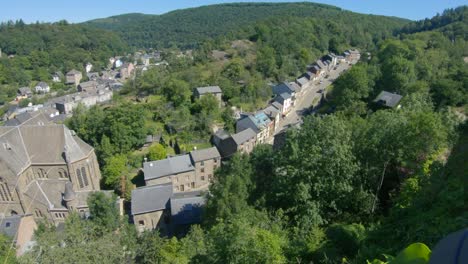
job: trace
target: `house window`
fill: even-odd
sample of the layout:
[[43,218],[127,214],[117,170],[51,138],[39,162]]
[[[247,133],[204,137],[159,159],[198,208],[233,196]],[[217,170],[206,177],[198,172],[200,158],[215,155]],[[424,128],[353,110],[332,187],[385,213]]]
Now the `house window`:
[[144,226],[145,224],[144,220],[139,220],[138,222],[139,226]]
[[183,191],[185,190],[185,186],[184,185],[180,185],[180,189],[179,187],[180,191],[184,192]]
[[205,171],[204,167],[203,169],[202,167],[200,171],[202,172],[200,173],[202,173],[206,172]]
[[191,182],[191,188],[195,188],[195,182]]
[[209,174],[208,177],[209,180],[211,181],[213,177],[212,178],[212,174]]
[[78,181],[80,188],[83,188],[84,186],[83,180],[81,176],[81,172],[80,169],[77,169],[76,172]]
[[11,224],[10,222],[6,222],[6,226],[5,224],[6,228],[8,228],[12,225]]
[[13,201],[8,185],[0,177],[0,199],[5,202]]
[[204,166],[204,161],[201,161],[200,164],[202,166]]
[[201,176],[201,181],[205,181],[205,176]]

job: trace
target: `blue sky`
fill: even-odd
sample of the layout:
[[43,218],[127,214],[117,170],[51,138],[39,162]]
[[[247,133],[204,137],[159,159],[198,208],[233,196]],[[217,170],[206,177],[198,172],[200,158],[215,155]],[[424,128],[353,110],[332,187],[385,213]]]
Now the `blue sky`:
[[[126,13],[133,13],[160,14],[179,9],[219,3],[238,2],[296,2],[286,0],[274,1],[251,1],[233,0],[229,1],[221,0],[119,0],[80,0],[76,1],[64,0],[14,0],[1,5],[0,12],[0,21],[14,20],[21,19],[28,23],[37,21],[46,22],[54,22],[63,19],[73,22],[81,22],[92,19],[106,17]],[[317,0],[316,2],[334,5],[349,10],[362,13],[396,16],[416,20],[431,17],[447,8],[453,8],[467,3],[466,0]]]

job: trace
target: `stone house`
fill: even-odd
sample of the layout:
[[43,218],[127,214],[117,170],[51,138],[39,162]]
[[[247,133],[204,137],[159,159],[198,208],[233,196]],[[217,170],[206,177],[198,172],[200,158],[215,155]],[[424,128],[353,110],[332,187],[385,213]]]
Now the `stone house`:
[[231,135],[227,134],[224,130],[219,131],[214,135],[213,139],[214,143],[218,149],[223,159],[228,159],[237,152],[248,154],[252,151],[256,144],[256,134],[250,127],[238,133]]
[[188,154],[176,156],[161,160],[155,161],[144,162],[143,167],[145,183],[146,186],[165,184],[172,183],[174,193],[190,191],[203,189],[207,189],[214,174],[214,172],[220,165],[221,157],[216,147],[206,149],[193,151]]
[[113,92],[110,90],[105,88],[103,89],[98,89],[95,91],[89,91],[91,92],[85,91],[76,93],[52,99],[52,100],[48,102],[62,114],[72,114],[74,108],[81,104],[88,108],[97,104],[104,103],[108,102],[112,100]]
[[[131,210],[133,221],[138,231],[141,232],[158,228],[160,229],[161,233],[165,233],[166,230],[169,223],[170,212],[168,212],[169,206],[169,200],[173,194],[172,189],[172,184],[168,184],[147,186],[138,188],[132,191]],[[163,221],[159,221],[162,217]]]
[[172,225],[171,218],[176,219],[175,224],[185,225],[199,221],[200,209],[204,202],[201,192],[207,190],[212,179],[215,171],[221,164],[221,157],[216,147],[201,150],[195,150],[187,154],[168,158],[163,160],[144,162],[143,167],[145,183],[146,186],[138,188],[132,191],[131,214],[139,232],[159,228],[162,233],[166,233]]
[[92,80],[92,81],[83,82],[79,84],[77,88],[79,92],[84,92],[89,91],[89,92],[97,90],[98,84],[96,81]]
[[72,70],[66,74],[66,84],[72,84],[76,86],[79,84],[82,78],[83,77],[81,72],[76,70]]
[[83,141],[64,125],[23,125],[13,127],[0,127],[0,209],[4,216],[19,215],[33,215],[34,219],[38,221],[45,220],[54,224],[62,223],[71,211],[76,211],[84,214],[88,211],[87,198],[91,192],[100,191],[100,173],[94,149]]
[[218,86],[209,86],[207,87],[199,87],[195,89],[194,94],[195,98],[199,99],[208,94],[210,94],[214,96],[219,102],[221,105],[222,101],[222,91],[220,87]]

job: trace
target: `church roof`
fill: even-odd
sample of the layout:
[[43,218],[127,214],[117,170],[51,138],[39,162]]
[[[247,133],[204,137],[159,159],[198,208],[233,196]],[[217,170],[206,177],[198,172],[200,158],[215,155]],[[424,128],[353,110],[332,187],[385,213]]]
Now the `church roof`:
[[84,142],[73,132],[63,125],[22,125],[14,127],[0,127],[0,162],[5,164],[16,175],[20,173],[31,164],[65,164],[67,160],[73,162],[86,158],[94,149]]

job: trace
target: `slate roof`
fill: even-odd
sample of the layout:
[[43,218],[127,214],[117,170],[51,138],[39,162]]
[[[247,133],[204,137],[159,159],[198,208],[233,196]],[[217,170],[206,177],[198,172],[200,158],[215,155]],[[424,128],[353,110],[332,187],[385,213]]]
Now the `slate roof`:
[[165,184],[163,185],[157,185],[137,188],[132,191],[131,200],[131,214],[134,215],[152,212],[163,210],[169,208],[169,200],[172,195],[172,184]]
[[275,98],[275,101],[280,103],[283,104],[284,104],[285,101],[291,98],[291,95],[287,93],[283,93],[279,95],[278,94]]
[[291,94],[295,92],[295,89],[289,84],[285,82],[277,85],[273,87],[273,94],[277,94],[287,93]]
[[39,82],[36,86],[36,87],[40,87],[44,89],[45,89],[50,86],[46,83],[44,82]]
[[6,235],[11,238],[16,238],[16,235],[18,231],[22,218],[22,216],[18,215],[15,215],[11,216],[0,218],[0,232]]
[[218,86],[209,86],[207,87],[200,87],[196,88],[198,94],[200,95],[209,94],[218,93],[222,93],[222,91],[220,87]]
[[202,208],[205,204],[205,199],[200,191],[195,192],[177,193],[170,199],[171,213],[175,224],[182,224],[180,225],[196,223],[202,221]]
[[87,82],[83,82],[79,84],[79,88],[82,90],[87,91],[91,91],[97,89],[97,87],[98,83],[95,81],[89,81]]
[[376,103],[380,104],[384,106],[390,107],[392,108],[398,105],[398,104],[402,98],[402,96],[397,94],[391,93],[386,91],[382,91],[376,98],[374,101]]
[[317,59],[316,64],[318,67],[324,69],[322,68],[326,68],[326,66],[323,62],[322,60],[318,60]]
[[278,102],[274,101],[273,103],[272,101],[272,106],[273,106],[279,110],[282,109],[282,105]]
[[305,77],[300,77],[302,78],[299,78],[296,80],[299,85],[302,86],[306,85],[309,81],[310,80]]
[[151,179],[155,179],[166,176],[185,172],[194,170],[194,167],[191,161],[190,155],[186,154],[187,155],[181,155],[161,160],[155,161],[144,162],[143,166],[144,172],[144,179],[147,180]]
[[66,74],[69,76],[72,75],[81,74],[81,72],[74,69],[70,71]]
[[195,150],[190,152],[190,155],[193,161],[196,162],[212,159],[219,158],[220,156],[220,154],[215,146],[211,148],[203,149],[199,150]]
[[22,125],[14,127],[0,127],[0,162],[6,164],[4,165],[16,175],[31,164],[66,164],[64,153],[65,150],[67,160],[74,162],[86,158],[94,149],[83,141],[64,125]]
[[232,135],[232,138],[237,145],[240,145],[244,143],[253,138],[256,138],[256,133],[250,128],[247,129],[242,131],[238,133]]
[[263,110],[263,111],[267,116],[271,118],[275,118],[277,114],[279,114],[282,112],[279,109],[272,104],[270,105],[264,109]]
[[22,87],[18,89],[18,90],[21,95],[25,95],[30,94],[32,93],[31,89],[28,87]]
[[238,133],[248,128],[250,128],[256,133],[258,133],[266,127],[271,121],[267,115],[263,112],[259,112],[254,115],[249,115],[237,121],[236,125],[236,129]]

